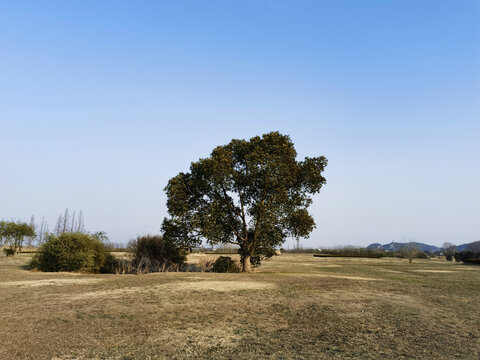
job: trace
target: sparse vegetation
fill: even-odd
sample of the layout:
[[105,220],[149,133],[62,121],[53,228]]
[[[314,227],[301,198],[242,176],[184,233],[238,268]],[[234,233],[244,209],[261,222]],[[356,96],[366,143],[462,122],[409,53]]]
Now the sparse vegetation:
[[145,273],[166,271],[173,266],[178,270],[178,265],[183,264],[186,259],[185,252],[170,241],[159,235],[147,235],[138,238],[129,244],[129,248],[132,254],[132,261],[131,265],[133,273]]

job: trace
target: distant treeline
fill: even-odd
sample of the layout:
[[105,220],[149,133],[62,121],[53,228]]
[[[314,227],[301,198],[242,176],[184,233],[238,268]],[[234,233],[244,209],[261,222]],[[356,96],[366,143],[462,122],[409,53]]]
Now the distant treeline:
[[453,246],[445,250],[445,255],[447,260],[474,264],[480,264],[480,241],[476,241],[471,243],[467,245],[463,251],[457,251],[456,247]]
[[401,244],[395,251],[391,250],[385,250],[381,248],[369,248],[341,247],[333,249],[318,249],[297,247],[293,249],[281,249],[285,253],[310,253],[317,257],[364,257],[369,258],[392,257],[407,258],[411,260],[415,258],[428,258],[432,257],[445,256],[447,260],[475,264],[480,264],[480,240],[461,246],[466,250],[458,251],[456,247],[448,243],[444,244],[444,246],[437,251],[421,251],[416,247],[416,243],[409,243]]
[[325,249],[299,248],[291,249],[281,249],[282,253],[301,253],[314,254],[314,256],[323,257],[340,257],[338,256],[347,257],[368,257],[377,258],[382,257],[393,256],[395,255],[387,251],[373,250],[368,249],[364,248],[344,247],[345,248]]

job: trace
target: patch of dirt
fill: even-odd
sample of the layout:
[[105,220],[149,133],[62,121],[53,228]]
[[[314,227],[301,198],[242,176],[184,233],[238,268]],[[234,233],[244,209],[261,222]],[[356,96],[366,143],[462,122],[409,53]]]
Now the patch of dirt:
[[340,275],[324,273],[292,273],[290,274],[285,274],[283,275],[293,276],[310,277],[310,276],[314,277],[331,278],[347,279],[352,280],[373,281],[384,281],[383,279],[371,278],[367,277],[363,277],[344,275]]
[[456,271],[448,270],[413,270],[414,272],[431,273],[453,273]]
[[110,297],[121,297],[130,294],[139,293],[166,292],[180,292],[203,291],[210,291],[223,292],[245,290],[265,290],[272,289],[276,286],[270,283],[260,282],[238,281],[191,281],[189,282],[176,282],[147,287],[133,287],[110,290],[97,291],[74,295],[68,298],[72,300],[76,300],[89,298]]
[[52,286],[71,285],[91,284],[104,280],[96,278],[84,278],[80,279],[50,279],[36,280],[16,281],[12,281],[0,283],[0,286],[11,286],[32,287],[47,286],[54,285]]
[[333,264],[329,265],[325,265],[316,263],[300,263],[300,265],[309,266],[313,266],[321,268],[331,268],[342,267],[342,265],[337,265]]

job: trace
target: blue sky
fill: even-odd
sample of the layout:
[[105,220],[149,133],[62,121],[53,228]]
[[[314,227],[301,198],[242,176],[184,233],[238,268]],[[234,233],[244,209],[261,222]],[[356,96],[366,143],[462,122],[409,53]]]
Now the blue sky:
[[407,238],[438,245],[448,241],[459,244],[480,239],[480,3],[476,1],[180,1],[0,1],[0,202],[0,218],[46,217],[51,228],[64,208],[83,210],[88,230],[106,230],[112,241],[125,242],[139,234],[157,232],[166,213],[164,185],[179,172],[187,170],[190,162],[209,155],[214,146],[276,130],[292,137],[300,157],[324,155],[330,160],[325,176],[328,182],[310,208],[318,226],[303,246],[364,245]]

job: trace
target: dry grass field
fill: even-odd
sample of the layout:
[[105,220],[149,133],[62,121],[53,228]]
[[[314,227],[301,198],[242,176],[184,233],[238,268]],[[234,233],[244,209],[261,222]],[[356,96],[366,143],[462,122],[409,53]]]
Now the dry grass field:
[[[143,275],[91,275],[72,273],[46,273],[26,271],[22,267],[30,257],[23,255],[15,259],[0,258],[0,359],[480,359],[480,267],[430,260],[417,260],[412,264],[400,259],[315,258],[311,255],[284,255],[275,257],[252,274],[166,273]],[[201,256],[195,255],[189,261],[199,261]]]

